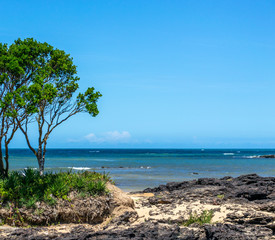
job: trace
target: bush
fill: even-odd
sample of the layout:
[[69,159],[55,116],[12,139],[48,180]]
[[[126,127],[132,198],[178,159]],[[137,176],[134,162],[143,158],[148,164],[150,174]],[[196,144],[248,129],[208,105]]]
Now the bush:
[[194,223],[198,223],[198,224],[202,225],[206,223],[211,223],[211,221],[213,217],[213,211],[204,210],[202,213],[203,214],[197,215],[199,214],[194,214],[194,215],[191,213],[188,220],[184,221],[183,224],[184,226],[188,226]]
[[8,178],[4,179],[0,179],[0,201],[3,203],[11,202],[18,207],[25,206],[29,208],[34,207],[36,202],[43,201],[51,205],[55,204],[58,199],[64,199],[68,200],[68,194],[74,190],[83,196],[93,196],[107,194],[106,182],[111,181],[107,173],[102,174],[94,172],[88,172],[74,173],[70,172],[46,173],[41,177],[38,171],[29,168],[21,172],[14,171],[9,174]]

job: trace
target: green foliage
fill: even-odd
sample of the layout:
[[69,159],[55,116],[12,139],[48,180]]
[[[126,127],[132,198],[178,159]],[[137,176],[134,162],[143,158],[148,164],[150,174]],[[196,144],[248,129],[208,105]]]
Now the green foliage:
[[201,225],[208,223],[211,223],[211,221],[213,217],[213,211],[204,210],[200,215],[196,214],[197,213],[193,214],[191,213],[188,220],[184,221],[183,224],[184,226],[188,226],[194,223],[197,223]]
[[[7,97],[6,102],[11,101],[11,99],[15,98],[17,106],[23,108],[27,114],[32,114],[39,113],[40,109],[46,107],[50,108],[53,103],[63,106],[70,100],[79,87],[77,82],[81,79],[76,75],[77,73],[76,67],[73,63],[73,58],[62,50],[56,49],[47,43],[42,43],[37,41],[32,38],[28,38],[23,40],[19,39],[8,47],[6,44],[0,44],[0,74],[2,69],[6,69],[0,76],[0,83],[9,80],[9,75],[13,75],[13,81],[20,82],[20,88],[17,89],[15,97],[13,92]],[[77,99],[76,106],[78,111],[82,111],[87,112],[93,116],[97,116],[98,112],[96,103],[98,98],[102,96],[99,92],[95,92],[93,87],[87,89],[85,93],[80,93]]]
[[97,101],[102,95],[98,92],[94,92],[94,88],[88,88],[84,94],[80,93],[77,98],[77,102],[78,108],[82,109],[90,114],[94,117],[99,113],[97,106]]
[[35,208],[35,203],[39,201],[38,200],[36,197],[29,197],[31,198],[27,199],[22,198],[21,203],[22,204],[23,204],[28,208]]
[[29,168],[21,172],[14,171],[9,174],[8,178],[0,179],[0,198],[2,203],[12,202],[16,206],[20,206],[24,205],[28,208],[35,208],[35,202],[44,201],[50,205],[54,205],[58,199],[70,200],[68,196],[70,192],[75,191],[82,196],[91,196],[107,194],[106,183],[111,180],[108,174],[102,174],[94,172],[70,173],[72,172],[47,173],[41,176],[38,171]]
[[217,195],[217,199],[218,198],[222,200],[224,198],[224,194],[219,194],[221,195]]
[[47,43],[42,43],[30,38],[28,38],[23,40],[19,39],[14,42],[9,48],[9,53],[16,61],[21,68],[22,72],[20,76],[21,80],[25,83],[18,92],[19,96],[17,96],[18,105],[23,106],[26,111],[26,113],[31,114],[39,112],[41,106],[46,107],[51,105],[56,98],[69,99],[71,98],[73,93],[78,89],[78,83],[79,77],[75,76],[77,72],[70,55],[59,49],[55,49]]

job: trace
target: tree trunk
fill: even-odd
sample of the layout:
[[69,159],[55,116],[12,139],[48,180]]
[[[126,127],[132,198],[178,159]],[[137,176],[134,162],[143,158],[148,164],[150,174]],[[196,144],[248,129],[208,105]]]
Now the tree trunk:
[[44,164],[41,164],[39,161],[39,171],[41,177],[44,173]]
[[0,141],[0,173],[1,177],[4,177],[5,175],[5,169],[3,160],[2,145],[2,141]]
[[43,143],[44,144],[43,147],[42,157],[43,171],[44,171],[45,158],[46,150],[47,140],[44,140]]
[[9,158],[9,152],[8,145],[9,143],[5,141],[5,165],[6,163],[5,172],[5,177],[8,177],[9,165],[9,160],[8,162]]
[[40,143],[39,142],[39,147],[37,153],[37,158],[39,166],[39,170],[41,177],[44,173],[44,164],[42,152],[42,147]]
[[39,168],[39,170],[41,177],[44,173],[44,163],[42,157],[42,155],[37,155],[37,157]]
[[24,130],[19,120],[17,118],[17,123],[21,131],[24,135],[27,142],[28,146],[32,152],[33,152],[37,159],[39,167],[39,170],[41,177],[44,173],[44,162],[45,160],[43,158],[43,149],[42,151],[43,141],[41,140],[42,138],[42,131],[40,127],[38,142],[38,149],[37,151],[32,147],[28,137],[27,130],[27,129]]

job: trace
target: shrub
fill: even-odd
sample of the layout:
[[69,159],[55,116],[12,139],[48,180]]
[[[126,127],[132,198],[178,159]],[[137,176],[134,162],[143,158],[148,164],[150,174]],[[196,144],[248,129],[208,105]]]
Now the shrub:
[[219,194],[221,195],[217,195],[217,199],[218,198],[222,200],[224,198],[224,194]]
[[94,172],[79,172],[81,173],[64,172],[54,173],[50,172],[40,176],[39,171],[28,168],[21,172],[15,171],[11,172],[7,179],[0,179],[0,201],[3,203],[11,202],[15,204],[15,206],[20,206],[24,205],[28,208],[35,207],[35,203],[39,201],[43,201],[51,205],[54,205],[58,199],[64,199],[68,200],[68,196],[70,192],[75,191],[82,195],[91,196],[106,194],[107,192],[106,183],[111,180],[107,173],[102,174]]
[[211,223],[211,221],[213,217],[213,211],[204,210],[201,215],[195,214],[197,213],[193,214],[191,213],[188,220],[184,221],[183,224],[184,226],[188,226],[194,223],[198,223],[198,224],[202,225],[206,223]]

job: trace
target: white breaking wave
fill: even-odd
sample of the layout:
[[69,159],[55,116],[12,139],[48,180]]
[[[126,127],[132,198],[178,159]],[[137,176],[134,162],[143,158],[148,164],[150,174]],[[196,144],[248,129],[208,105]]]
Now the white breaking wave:
[[253,158],[259,158],[259,156],[257,155],[254,155],[250,156],[244,156],[244,158],[252,159]]
[[115,160],[109,159],[93,159],[91,158],[92,161],[98,161],[103,162],[101,161],[106,162],[112,162]]
[[234,153],[223,153],[223,155],[234,155]]
[[139,168],[151,169],[151,167],[149,166],[145,167],[147,166],[142,166]]
[[87,170],[92,169],[88,167],[68,167],[75,170]]

